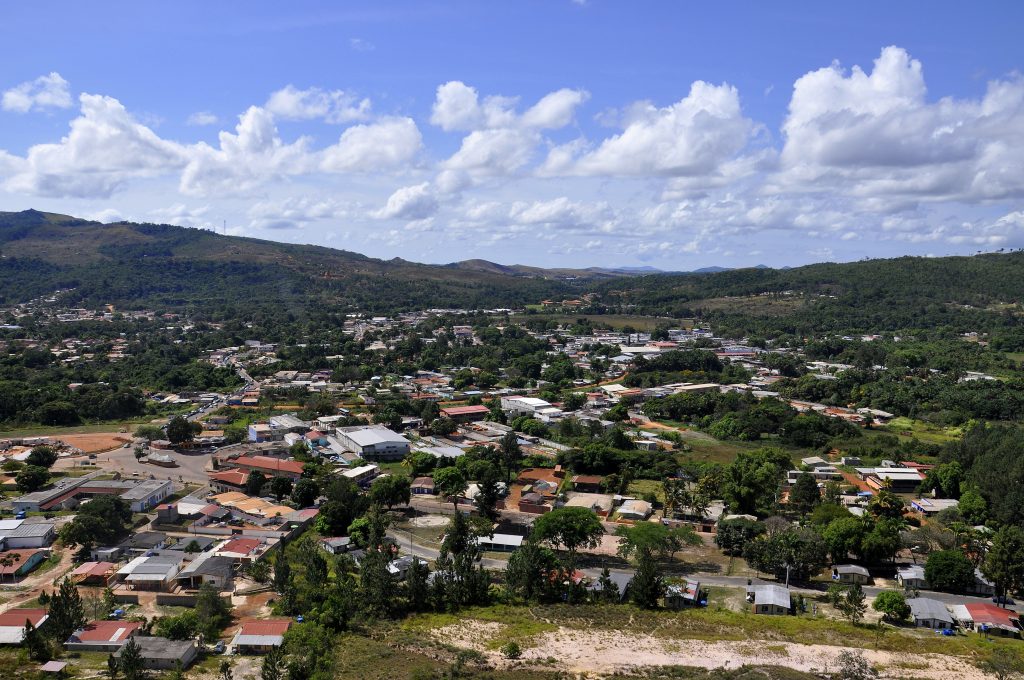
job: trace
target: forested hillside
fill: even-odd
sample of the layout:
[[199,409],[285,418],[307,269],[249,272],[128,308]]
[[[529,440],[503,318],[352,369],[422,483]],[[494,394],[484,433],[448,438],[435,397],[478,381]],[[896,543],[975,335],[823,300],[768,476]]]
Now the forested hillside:
[[36,211],[0,214],[0,303],[20,302],[59,289],[76,289],[69,301],[93,308],[104,303],[130,308],[199,308],[208,314],[232,316],[244,309],[268,305],[300,317],[313,306],[330,305],[338,309],[379,312],[436,307],[493,307],[523,305],[551,295],[570,294],[570,284],[543,278],[417,264],[399,259],[384,261],[341,250],[219,235],[210,231],[165,225],[122,223],[108,225]]
[[1024,297],[1024,251],[1004,254],[935,258],[907,257],[842,264],[826,263],[791,269],[754,268],[705,274],[658,275],[610,281],[597,286],[603,305],[630,308],[634,313],[711,319],[740,333],[808,335],[825,332],[869,332],[906,329],[1009,330],[1020,325],[1021,302]]

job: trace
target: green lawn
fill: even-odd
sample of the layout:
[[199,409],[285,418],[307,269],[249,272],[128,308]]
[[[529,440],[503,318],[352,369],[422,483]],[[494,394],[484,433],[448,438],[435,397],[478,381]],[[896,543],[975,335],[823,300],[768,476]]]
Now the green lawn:
[[927,443],[943,444],[958,439],[962,434],[961,428],[944,427],[904,417],[899,417],[892,420],[883,428],[893,434],[906,438],[914,437]]

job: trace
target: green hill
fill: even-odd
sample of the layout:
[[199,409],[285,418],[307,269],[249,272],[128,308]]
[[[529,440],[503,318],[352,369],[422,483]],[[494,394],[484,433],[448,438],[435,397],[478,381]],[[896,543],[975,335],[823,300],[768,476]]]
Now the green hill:
[[285,244],[263,240],[219,235],[211,231],[166,225],[125,223],[105,224],[31,210],[18,213],[0,213],[0,301],[9,303],[27,300],[59,288],[74,288],[72,299],[88,306],[109,303],[124,307],[232,306],[270,304],[300,311],[310,305],[329,305],[340,310],[384,311],[433,307],[486,307],[523,305],[551,295],[569,294],[570,286],[551,275],[525,276],[521,273],[417,264],[399,259],[385,261],[346,251],[317,246]]

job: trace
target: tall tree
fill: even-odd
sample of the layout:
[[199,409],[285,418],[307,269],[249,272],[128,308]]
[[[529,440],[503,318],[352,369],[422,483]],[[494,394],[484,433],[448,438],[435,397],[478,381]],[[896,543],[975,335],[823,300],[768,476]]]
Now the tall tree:
[[992,538],[991,546],[981,567],[983,574],[994,583],[998,595],[1003,596],[1010,592],[1016,592],[1024,590],[1024,530],[1016,526],[1005,526],[1000,528]]
[[61,642],[69,638],[74,631],[83,628],[87,622],[83,603],[76,586],[68,578],[64,578],[57,592],[52,597],[50,603],[48,632],[57,640]]
[[567,554],[565,565],[571,579],[575,570],[578,551],[582,548],[593,548],[598,546],[604,533],[604,529],[597,515],[590,508],[576,507],[562,507],[542,515],[534,522],[531,540],[538,542],[546,542],[556,548],[563,548]]
[[273,646],[269,652],[264,656],[261,668],[261,680],[284,680],[285,673],[284,654],[283,648],[279,646]]
[[821,501],[821,497],[817,482],[811,474],[807,473],[802,473],[797,478],[790,491],[789,500],[792,507],[801,515],[805,515],[811,512]]
[[409,503],[411,496],[411,483],[409,477],[402,475],[390,475],[379,477],[373,481],[369,491],[370,502],[386,507],[389,511],[395,506]]
[[246,494],[250,496],[260,496],[263,489],[267,482],[267,478],[265,474],[257,470],[249,472],[247,479],[245,489]]
[[632,602],[638,606],[647,609],[657,608],[659,599],[663,596],[664,584],[652,555],[641,553],[637,565],[637,569],[628,587],[627,591]]
[[508,431],[502,438],[500,442],[500,449],[502,464],[505,471],[506,483],[510,485],[513,477],[518,471],[519,462],[522,457],[522,453],[518,441],[518,436],[515,431]]
[[125,680],[144,680],[147,675],[144,665],[140,647],[134,638],[129,638],[129,641],[122,647],[117,666]]
[[468,485],[466,480],[461,471],[455,466],[442,468],[434,472],[433,478],[435,490],[437,494],[446,498],[452,503],[456,512],[458,512],[458,501],[464,495]]

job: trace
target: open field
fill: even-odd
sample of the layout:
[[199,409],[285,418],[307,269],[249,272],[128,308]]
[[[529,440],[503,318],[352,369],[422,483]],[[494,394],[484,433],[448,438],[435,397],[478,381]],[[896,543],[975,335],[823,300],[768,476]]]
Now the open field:
[[962,434],[961,428],[944,427],[904,417],[898,417],[890,421],[885,427],[889,432],[905,438],[914,437],[925,442],[939,444],[944,444],[959,438]]
[[167,418],[146,418],[126,421],[64,427],[32,427],[0,431],[0,438],[26,437],[37,436],[48,436],[59,438],[77,434],[117,433],[124,428],[130,435],[140,424],[157,423],[165,423]]
[[986,677],[974,664],[1000,647],[1016,645],[1014,641],[987,642],[979,635],[942,638],[930,631],[869,624],[859,626],[819,616],[779,617],[755,615],[717,608],[676,612],[648,612],[629,606],[576,606],[555,605],[531,607],[498,606],[469,609],[459,615],[437,614],[415,616],[402,625],[408,630],[430,633],[439,641],[479,652],[498,668],[509,665],[496,650],[514,640],[523,650],[522,662],[528,665],[554,662],[562,672],[605,675],[620,672],[631,673],[648,666],[733,667],[743,664],[784,666],[803,672],[821,672],[833,665],[838,654],[846,648],[860,648],[867,659],[887,677],[931,678],[958,677],[973,680]]

